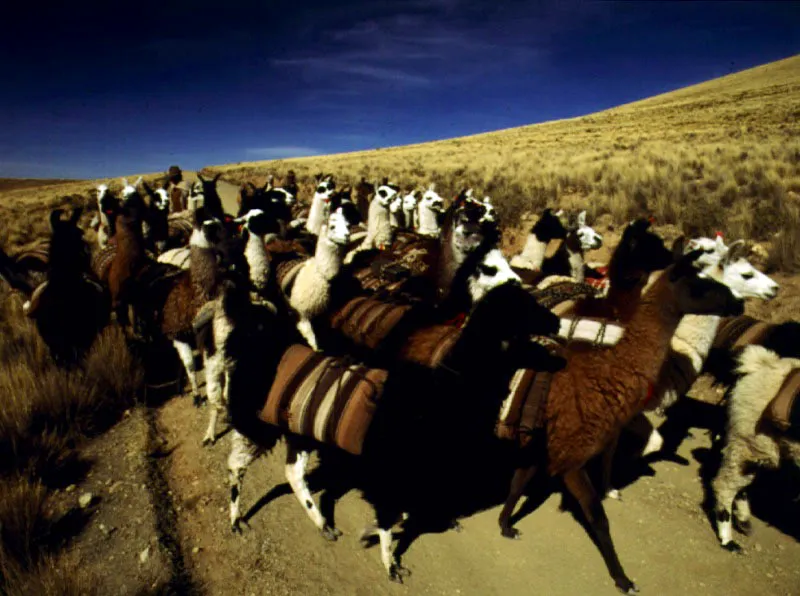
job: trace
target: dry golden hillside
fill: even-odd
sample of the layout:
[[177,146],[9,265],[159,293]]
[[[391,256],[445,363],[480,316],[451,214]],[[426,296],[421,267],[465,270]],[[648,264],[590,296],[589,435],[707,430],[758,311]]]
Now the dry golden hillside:
[[[306,201],[310,195],[313,174],[320,171],[335,173],[341,183],[356,182],[362,175],[372,180],[387,176],[403,186],[437,183],[439,192],[448,198],[467,185],[492,197],[509,226],[526,213],[535,213],[546,205],[587,208],[594,218],[608,212],[618,224],[646,210],[662,223],[679,225],[690,235],[723,230],[729,235],[774,243],[774,265],[791,271],[800,268],[800,72],[800,55],[728,76],[586,116],[429,143],[324,156],[223,165],[207,168],[234,182],[263,181],[270,172],[280,177],[289,169],[295,169]],[[0,216],[20,222],[16,229],[0,232],[0,245],[19,245],[30,241],[41,221],[27,222],[33,203],[49,207],[60,203],[59,196],[89,197],[96,182],[75,182],[31,188],[27,183],[12,190],[7,183],[0,190]]]

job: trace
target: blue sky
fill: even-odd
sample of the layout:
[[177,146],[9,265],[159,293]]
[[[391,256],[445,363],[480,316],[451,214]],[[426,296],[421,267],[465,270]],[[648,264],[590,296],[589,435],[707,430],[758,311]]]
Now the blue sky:
[[0,30],[0,62],[3,84],[0,93],[0,176],[51,177],[100,177],[166,169],[172,162],[191,170],[205,165],[347,151],[434,140],[585,114],[800,53],[800,2],[677,2],[481,1],[475,0],[269,1],[143,0],[131,5],[77,1],[46,8],[31,2],[15,2],[5,8]]

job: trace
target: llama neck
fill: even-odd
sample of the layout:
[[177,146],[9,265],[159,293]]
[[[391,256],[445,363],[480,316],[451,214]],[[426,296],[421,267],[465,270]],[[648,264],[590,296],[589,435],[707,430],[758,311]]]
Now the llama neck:
[[418,230],[420,234],[431,236],[438,236],[440,232],[440,228],[438,222],[437,213],[423,205],[420,205],[419,212],[419,223]]
[[680,322],[682,317],[676,306],[671,285],[666,275],[662,275],[647,295],[641,298],[639,304],[627,325],[624,336],[612,350],[614,361],[621,363],[621,367],[640,380],[644,391],[630,391],[620,397],[626,401],[630,412],[640,411],[648,398],[649,389],[655,385],[660,371],[669,351],[672,337]]
[[306,223],[306,227],[309,232],[315,235],[319,235],[325,219],[325,200],[321,197],[314,197],[310,208],[308,218]]
[[404,207],[403,211],[405,220],[405,227],[410,230],[414,229],[416,223],[414,219],[415,210],[413,208],[409,209]]
[[707,358],[712,346],[721,322],[722,318],[716,315],[685,315],[675,331],[674,339],[691,348],[695,352],[691,356],[698,373],[700,373],[697,358],[700,360],[699,365],[702,366],[702,361]]
[[579,249],[576,251],[567,247],[568,260],[570,271],[570,276],[578,282],[582,283],[585,279],[584,263],[585,263],[583,251]]
[[522,251],[518,256],[520,260],[524,261],[527,267],[533,269],[540,269],[543,263],[547,246],[547,242],[542,241],[532,232],[528,236]]
[[142,224],[139,220],[127,221],[117,218],[116,231],[117,253],[124,256],[133,265],[137,264],[145,259],[145,251]]
[[341,246],[323,235],[318,241],[315,253],[315,267],[322,277],[329,281],[333,279],[339,272],[341,268],[346,248]]
[[[207,300],[211,298],[216,287],[217,281],[217,262],[216,255],[212,246],[205,238],[199,230],[195,230],[190,241],[190,274],[195,293],[198,297]],[[202,240],[198,239],[198,236],[202,238]]]
[[245,255],[249,268],[251,282],[256,289],[261,290],[266,286],[269,273],[269,259],[265,244],[264,238],[250,232],[245,248]]
[[390,244],[392,235],[392,227],[390,221],[390,215],[388,207],[384,206],[377,199],[373,199],[370,205],[368,217],[368,237],[373,238],[375,245]]

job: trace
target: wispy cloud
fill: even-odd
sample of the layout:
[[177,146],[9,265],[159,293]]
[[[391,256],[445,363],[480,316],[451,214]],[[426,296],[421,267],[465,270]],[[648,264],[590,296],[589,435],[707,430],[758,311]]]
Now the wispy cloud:
[[310,156],[323,154],[321,150],[312,147],[302,146],[275,146],[273,147],[251,148],[245,149],[245,153],[249,156],[266,160]]

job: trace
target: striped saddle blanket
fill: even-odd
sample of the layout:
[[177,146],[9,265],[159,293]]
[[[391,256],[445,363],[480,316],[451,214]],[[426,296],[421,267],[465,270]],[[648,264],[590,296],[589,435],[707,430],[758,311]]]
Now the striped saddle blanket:
[[301,258],[284,261],[276,266],[276,277],[279,287],[286,296],[290,296],[295,281],[299,272],[307,258]]
[[116,254],[116,244],[108,244],[108,245],[98,250],[93,256],[91,262],[91,268],[100,281],[107,281],[112,262]]
[[800,369],[793,369],[786,378],[777,394],[767,407],[764,416],[777,427],[785,432],[790,432],[800,440]]
[[[509,394],[503,402],[500,410],[495,428],[496,437],[503,439],[516,441],[524,448],[530,441],[534,431],[544,427],[545,406],[554,373],[529,369],[518,369],[512,377],[509,388]],[[554,342],[548,342],[547,346],[550,351],[555,354],[561,351],[560,345]]]
[[312,437],[323,443],[334,445],[350,453],[357,455],[361,454],[365,439],[389,374],[386,370],[369,368],[316,352],[305,346],[297,344],[290,347],[284,354],[278,366],[277,372],[265,404],[259,415],[261,420],[302,436]]
[[764,337],[773,325],[745,315],[733,317],[727,317],[722,320],[719,327],[712,348],[728,351],[737,350],[751,344],[758,344]]
[[332,328],[338,331],[357,344],[373,349],[377,348],[405,317],[411,309],[411,305],[390,303],[367,297],[361,296],[349,301],[341,308],[332,315],[330,322]]
[[405,341],[398,356],[404,360],[412,362],[431,368],[437,368],[455,345],[460,337],[461,331],[459,325],[442,324],[427,326],[414,330]]

